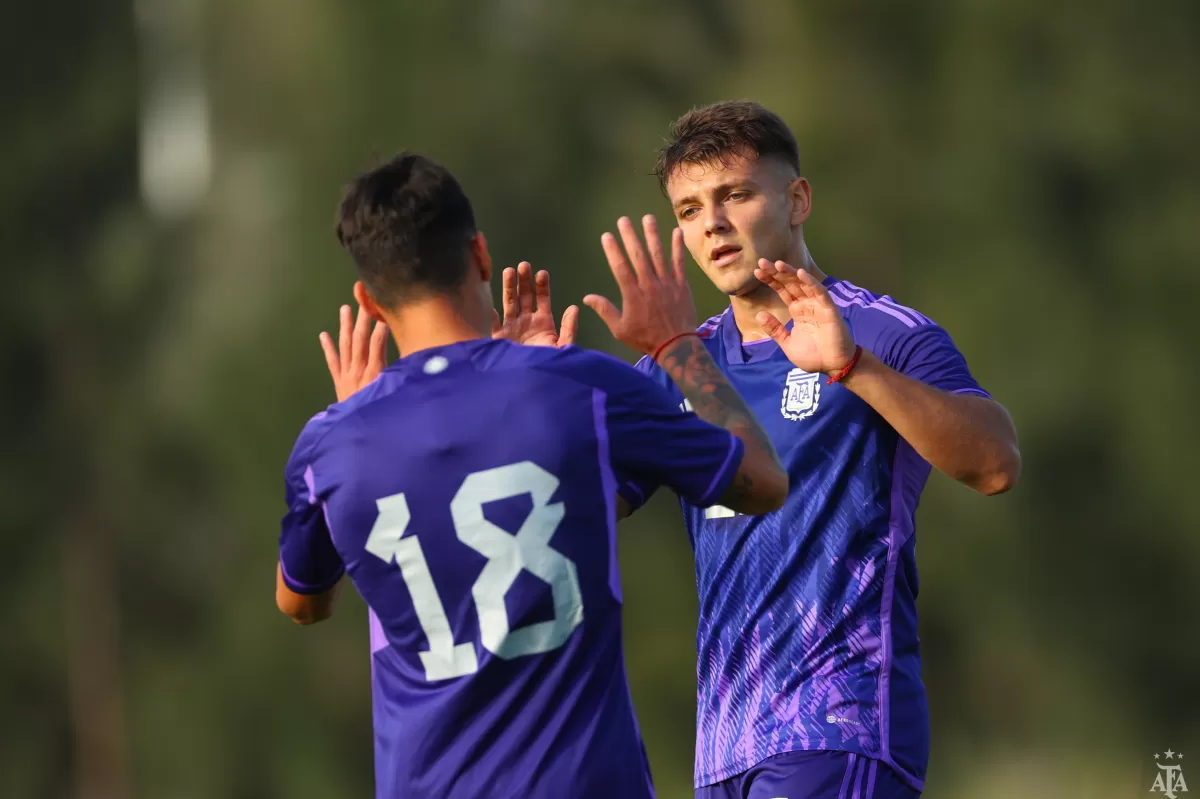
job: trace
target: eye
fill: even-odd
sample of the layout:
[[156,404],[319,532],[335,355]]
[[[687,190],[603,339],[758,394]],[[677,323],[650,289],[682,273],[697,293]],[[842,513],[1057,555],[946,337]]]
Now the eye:
[[736,191],[732,192],[728,195],[728,199],[732,201],[740,201],[745,199],[749,197],[749,192],[743,191]]
[[691,206],[680,210],[678,216],[682,219],[690,219],[695,216],[699,209],[697,207]]

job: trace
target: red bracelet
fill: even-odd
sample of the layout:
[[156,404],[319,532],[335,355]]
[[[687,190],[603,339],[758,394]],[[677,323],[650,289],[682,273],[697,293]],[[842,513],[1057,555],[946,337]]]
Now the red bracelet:
[[835,374],[829,377],[827,381],[828,386],[841,381],[850,374],[857,364],[863,352],[863,347],[860,345],[856,345],[855,354],[847,365]]
[[681,338],[688,336],[695,336],[699,338],[699,333],[692,331],[689,331],[675,335],[669,338],[658,347],[651,356],[653,361],[657,364],[658,356],[667,346]]

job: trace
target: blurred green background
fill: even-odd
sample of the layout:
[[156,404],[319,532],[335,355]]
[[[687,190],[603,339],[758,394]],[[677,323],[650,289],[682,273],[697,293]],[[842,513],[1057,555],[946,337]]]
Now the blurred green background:
[[[807,238],[821,268],[921,309],[950,329],[980,379],[1017,418],[1026,466],[1015,492],[987,500],[935,473],[919,510],[920,619],[934,731],[927,797],[1138,797],[1151,788],[1154,752],[1184,751],[1200,788],[1200,531],[1196,343],[1200,336],[1200,5],[1191,0],[817,2],[468,0],[66,0],[8,4],[0,30],[0,234],[4,263],[0,341],[5,377],[0,492],[6,583],[0,655],[0,796],[126,799],[369,797],[372,784],[366,609],[351,590],[333,621],[302,630],[274,609],[273,578],[284,460],[305,419],[334,399],[316,339],[349,296],[353,270],[331,233],[340,187],[356,172],[407,147],[441,160],[463,180],[501,266],[525,259],[552,271],[558,306],[612,286],[597,240],[620,214],[669,213],[649,170],[669,120],[696,103],[750,97],[774,109],[794,127],[815,201]],[[621,528],[629,672],[661,797],[689,797],[694,733],[694,582],[689,543],[671,498],[663,496]],[[582,342],[632,359],[585,309]],[[714,314],[724,302],[694,270],[699,310]]]

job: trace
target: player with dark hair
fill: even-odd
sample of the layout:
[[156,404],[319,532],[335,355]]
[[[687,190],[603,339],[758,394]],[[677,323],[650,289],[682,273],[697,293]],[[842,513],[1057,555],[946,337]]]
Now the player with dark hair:
[[[490,287],[491,258],[464,191],[446,169],[418,155],[404,154],[354,180],[341,204],[336,232],[359,272],[353,292],[364,314],[353,332],[344,308],[340,352],[323,336],[340,401],[307,422],[286,466],[287,512],[282,522],[276,596],[280,609],[300,624],[327,618],[342,574],[347,574],[370,608],[376,785],[378,797],[573,799],[652,796],[653,789],[624,671],[616,549],[617,485],[627,479],[667,484],[699,507],[717,502],[753,514],[780,507],[788,481],[765,434],[694,335],[695,311],[685,277],[682,239],[676,235],[670,263],[652,244],[653,258],[614,266],[624,307],[612,322],[620,341],[667,362],[687,361],[672,384],[698,411],[686,414],[663,388],[614,358],[570,347],[526,346],[488,337],[496,323]],[[526,306],[523,320],[508,318],[508,333],[524,340],[555,337],[538,327],[537,310]],[[369,341],[367,315],[385,323],[399,347],[400,359],[382,370],[384,333]],[[534,291],[525,265],[505,281],[527,278],[514,294],[532,303],[549,288],[540,275]],[[626,246],[644,252],[626,220]]]
[[[929,724],[917,633],[914,513],[932,466],[984,494],[998,494],[1012,487],[1021,469],[1015,430],[1008,413],[979,386],[947,332],[914,309],[821,272],[805,245],[804,226],[812,207],[811,188],[801,173],[796,139],[780,117],[752,102],[727,102],[692,110],[674,123],[656,170],[692,257],[715,286],[730,297],[730,307],[696,329],[704,346],[762,422],[790,475],[789,499],[780,510],[758,515],[681,499],[695,554],[699,598],[696,775],[697,799],[912,797],[922,792],[929,748]],[[687,408],[691,399],[673,387],[672,374],[650,358],[637,364]],[[633,479],[620,489],[635,507],[656,487]],[[607,316],[614,312],[600,301],[587,301]]]

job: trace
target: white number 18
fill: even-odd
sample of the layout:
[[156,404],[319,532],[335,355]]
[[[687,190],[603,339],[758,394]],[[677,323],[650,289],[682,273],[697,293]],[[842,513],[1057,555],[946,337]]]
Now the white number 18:
[[[529,460],[469,474],[450,503],[450,512],[458,539],[488,559],[471,590],[479,620],[482,646],[504,660],[547,652],[562,646],[584,617],[576,564],[548,545],[565,514],[562,502],[548,503],[560,480]],[[468,675],[479,670],[473,643],[455,643],[445,610],[432,579],[420,542],[416,537],[403,538],[411,518],[405,494],[400,493],[377,500],[379,514],[366,542],[365,550],[387,562],[396,561],[409,591],[419,623],[428,640],[429,650],[418,652],[428,680],[433,681]],[[504,598],[522,569],[530,572],[550,585],[555,612],[555,619],[511,629]],[[515,536],[488,521],[483,515],[483,504],[529,493],[534,506]]]

